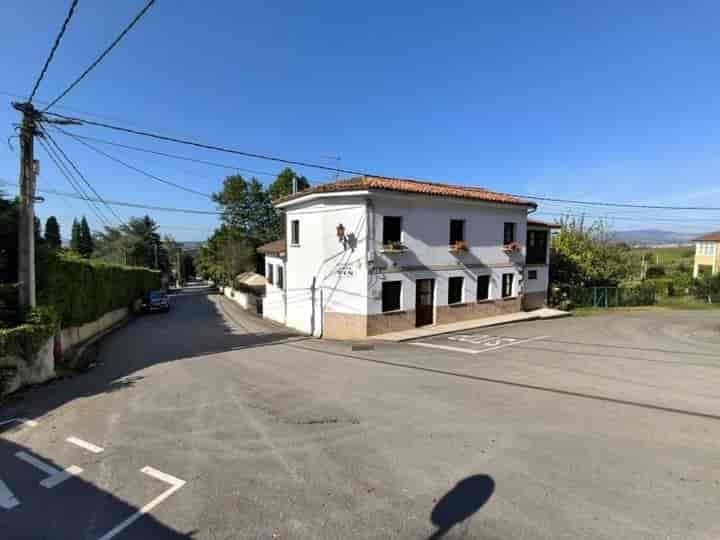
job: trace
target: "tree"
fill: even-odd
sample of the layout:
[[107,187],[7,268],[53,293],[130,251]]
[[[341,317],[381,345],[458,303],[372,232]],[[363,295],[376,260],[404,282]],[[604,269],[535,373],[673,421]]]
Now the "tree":
[[199,253],[194,262],[195,269],[203,276],[210,279],[219,284],[232,284],[233,279],[239,274],[255,269],[256,257],[255,246],[240,234],[226,225],[221,225],[201,248]]
[[234,175],[226,178],[223,183],[223,188],[221,192],[213,194],[213,199],[222,209],[222,220],[225,225],[241,235],[252,243],[257,245],[277,238],[280,231],[280,222],[278,214],[273,208],[269,194],[263,188],[262,184],[254,178],[247,182],[241,175]]
[[300,191],[310,188],[310,185],[306,177],[297,175],[291,168],[286,167],[286,168],[282,170],[273,183],[268,187],[268,194],[271,200],[275,200],[292,193],[293,181],[295,178],[297,181],[297,190]]
[[2,193],[0,193],[0,283],[5,282],[17,282],[18,255],[18,205],[17,200],[8,200],[2,197]]
[[93,238],[87,221],[85,217],[83,216],[80,223],[79,242],[79,247],[78,252],[84,257],[88,258],[92,255],[94,248]]
[[53,250],[61,248],[62,243],[61,238],[60,227],[58,222],[55,216],[51,216],[46,220],[45,229],[45,240],[49,249]]
[[142,218],[132,218],[120,228],[121,232],[128,237],[128,262],[133,265],[159,269],[165,271],[169,271],[167,252],[161,241],[160,236],[157,232],[158,225],[147,215]]
[[75,252],[80,253],[81,247],[81,230],[80,223],[75,218],[72,223],[71,236],[70,249]]
[[556,285],[585,286],[615,286],[632,274],[633,266],[630,248],[625,244],[613,242],[611,232],[604,222],[598,221],[586,227],[583,218],[566,218],[561,221],[561,231],[553,237],[550,266],[550,281]]

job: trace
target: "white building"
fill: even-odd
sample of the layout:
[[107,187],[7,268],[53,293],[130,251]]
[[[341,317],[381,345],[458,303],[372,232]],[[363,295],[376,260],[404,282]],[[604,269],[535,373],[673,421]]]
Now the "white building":
[[359,177],[305,190],[273,202],[282,213],[287,238],[259,247],[266,256],[266,295],[263,308],[265,317],[312,335],[351,340],[428,324],[439,324],[542,307],[546,301],[548,284],[549,232],[555,226],[527,219],[536,208],[536,203],[477,188],[373,177]]

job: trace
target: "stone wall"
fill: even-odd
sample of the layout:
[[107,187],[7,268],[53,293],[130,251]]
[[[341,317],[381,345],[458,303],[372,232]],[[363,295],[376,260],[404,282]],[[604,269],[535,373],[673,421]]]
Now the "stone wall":
[[60,333],[60,348],[63,354],[99,334],[114,326],[128,317],[129,313],[128,308],[123,308],[107,313],[95,321],[76,327],[63,328]]
[[15,355],[0,357],[0,396],[14,392],[24,385],[41,383],[53,378],[55,374],[54,349],[54,337],[50,337],[30,361]]
[[543,291],[541,292],[533,292],[525,294],[523,300],[523,309],[528,310],[538,309],[547,306],[547,291]]

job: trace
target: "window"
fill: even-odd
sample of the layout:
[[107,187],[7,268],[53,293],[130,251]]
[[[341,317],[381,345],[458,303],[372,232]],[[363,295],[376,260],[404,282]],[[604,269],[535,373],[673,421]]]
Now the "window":
[[268,264],[267,266],[267,270],[266,279],[268,284],[273,284],[274,282],[274,269],[272,264]]
[[461,242],[465,240],[464,236],[465,220],[460,220],[454,219],[450,221],[450,233],[449,244],[454,246],[457,242]]
[[299,245],[300,241],[300,235],[299,220],[291,220],[291,245]]
[[490,283],[490,275],[482,275],[477,277],[477,301],[483,301],[489,299],[490,295],[489,293]]
[[401,309],[401,281],[387,281],[382,283],[382,312],[396,311]]
[[383,245],[390,245],[394,243],[401,243],[402,218],[397,216],[383,216]]
[[448,284],[448,304],[454,304],[462,302],[463,283],[463,277],[450,277]]
[[528,230],[527,235],[527,249],[526,264],[547,264],[547,252],[548,232],[546,231],[534,230]]
[[536,280],[537,278],[537,270],[528,270],[528,280]]
[[506,222],[508,223],[504,223],[504,236],[503,241],[504,245],[510,244],[515,241],[515,223]]
[[505,273],[502,277],[502,297],[505,298],[511,297],[513,294],[513,284],[514,274],[510,273]]
[[284,270],[282,266],[278,266],[277,271],[277,287],[280,289],[284,289]]

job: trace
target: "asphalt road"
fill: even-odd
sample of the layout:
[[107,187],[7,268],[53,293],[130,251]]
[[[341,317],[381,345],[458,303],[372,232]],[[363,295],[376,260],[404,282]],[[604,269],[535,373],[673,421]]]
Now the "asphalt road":
[[18,417],[37,422],[0,424],[0,537],[7,538],[386,539],[577,539],[715,539],[720,537],[720,317],[715,312],[639,314],[546,321],[433,338],[406,344],[377,344],[374,350],[354,352],[348,344],[305,339],[252,318],[226,299],[196,289],[173,298],[172,312],[142,317],[103,340],[97,364],[91,371],[28,391],[0,406],[0,421]]

